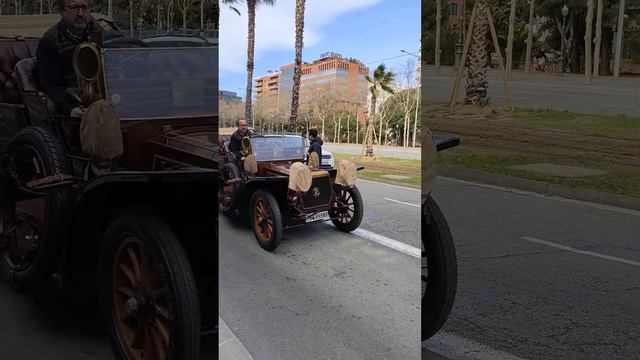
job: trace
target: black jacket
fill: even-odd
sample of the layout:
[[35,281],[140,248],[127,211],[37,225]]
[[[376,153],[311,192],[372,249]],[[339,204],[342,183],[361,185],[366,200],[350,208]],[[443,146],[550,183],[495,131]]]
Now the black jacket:
[[[49,96],[55,104],[59,113],[63,115],[69,115],[72,109],[80,105],[77,101],[69,98],[65,94],[66,89],[78,87],[72,63],[72,59],[76,46],[82,42],[86,41],[89,34],[96,31],[101,31],[99,25],[93,21],[90,22],[84,32],[80,37],[75,37],[68,31],[61,20],[46,32],[40,40],[38,46],[36,54],[36,59],[37,65],[36,70],[39,83],[43,92]],[[111,32],[103,32],[103,40],[123,35]]]
[[321,138],[318,136],[317,137],[313,137],[310,141],[310,145],[308,151],[309,154],[313,153],[311,152],[316,152],[321,163],[322,155],[322,146],[323,142]]
[[231,152],[235,155],[238,160],[242,158],[243,156],[242,152],[241,151],[243,150],[242,143],[242,139],[246,136],[247,136],[251,137],[251,133],[248,131],[244,134],[240,134],[238,130],[236,130],[231,136],[229,143],[229,148]]

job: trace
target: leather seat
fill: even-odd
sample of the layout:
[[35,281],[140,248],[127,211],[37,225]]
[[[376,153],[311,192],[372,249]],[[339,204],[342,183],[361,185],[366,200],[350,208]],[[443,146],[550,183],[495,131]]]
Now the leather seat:
[[15,66],[15,70],[12,76],[14,81],[18,88],[21,94],[28,93],[39,98],[46,106],[48,113],[55,113],[56,109],[55,105],[51,99],[43,92],[41,90],[36,75],[36,57],[31,57],[29,58],[23,59],[17,62]]
[[21,100],[18,86],[14,75],[15,65],[21,60],[35,56],[26,42],[21,40],[10,39],[12,40],[0,40],[0,102],[13,103],[18,104]]

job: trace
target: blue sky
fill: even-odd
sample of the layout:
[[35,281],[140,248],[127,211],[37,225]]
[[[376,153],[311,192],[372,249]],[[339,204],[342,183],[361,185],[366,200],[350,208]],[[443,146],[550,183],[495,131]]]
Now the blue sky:
[[[339,53],[346,57],[353,57],[365,62],[370,69],[375,68],[382,60],[389,69],[399,68],[409,59],[418,60],[401,52],[400,48],[413,53],[418,53],[420,26],[420,1],[413,0],[307,0],[305,16],[305,46],[303,50],[303,61],[313,61],[325,52],[331,51]],[[295,0],[277,0],[275,7],[259,6],[256,17],[256,48],[254,77],[266,74],[268,70],[278,70],[281,65],[293,63],[294,57],[294,18]],[[220,89],[236,92],[244,98],[246,82],[246,33],[247,23],[245,6],[240,4],[241,17],[223,5],[221,11],[220,40]]]

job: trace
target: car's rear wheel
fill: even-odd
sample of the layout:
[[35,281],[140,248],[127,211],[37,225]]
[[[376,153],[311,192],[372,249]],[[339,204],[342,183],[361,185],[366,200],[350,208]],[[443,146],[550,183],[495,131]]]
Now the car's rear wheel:
[[429,207],[422,213],[422,271],[421,275],[422,281],[422,340],[430,338],[443,326],[447,319],[454,302],[457,284],[457,267],[455,250],[451,233],[444,215],[433,199],[429,196],[424,206]]
[[[66,216],[68,212],[70,191],[67,187],[54,187],[42,191],[43,195],[16,202],[14,216],[15,227],[10,233],[0,253],[0,269],[4,276],[9,278],[19,290],[31,290],[39,286],[50,278],[59,263],[61,251],[63,247]],[[31,181],[58,174],[70,174],[70,169],[62,145],[54,135],[45,129],[37,127],[27,127],[14,136],[6,150],[9,160],[6,172],[15,176],[18,183],[23,186]],[[7,206],[1,206],[0,210],[4,209],[10,211]]]
[[235,210],[237,200],[241,185],[239,182],[235,182],[229,183],[229,180],[241,178],[239,167],[234,163],[226,163],[220,168],[219,173],[218,193],[219,209],[225,215],[232,215]]
[[336,201],[331,215],[334,226],[341,231],[346,232],[350,232],[356,229],[360,226],[363,216],[363,200],[356,186],[348,188],[337,186],[335,187]]
[[201,321],[198,295],[193,274],[185,251],[172,231],[162,220],[141,212],[135,213],[126,212],[116,218],[107,228],[101,249],[99,274],[100,302],[113,349],[117,359],[138,360],[154,359],[163,360],[181,359],[192,360],[199,359],[201,335]]
[[258,190],[253,195],[251,199],[251,221],[256,239],[261,247],[268,251],[272,251],[276,249],[282,237],[282,219],[280,209],[275,198],[270,192],[262,190]]

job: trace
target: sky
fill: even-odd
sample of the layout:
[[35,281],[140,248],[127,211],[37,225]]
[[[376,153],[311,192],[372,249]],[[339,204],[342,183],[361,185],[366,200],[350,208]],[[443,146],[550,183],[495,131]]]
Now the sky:
[[[383,61],[388,69],[398,69],[410,58],[415,64],[417,58],[399,51],[402,49],[414,54],[419,53],[420,25],[420,0],[306,0],[303,61],[310,62],[319,58],[322,53],[333,52],[361,60],[372,70]],[[294,46],[295,36],[295,0],[276,0],[275,6],[258,5],[256,13],[256,33],[254,78],[267,74],[268,70],[278,71],[281,65],[294,63],[295,50]],[[245,4],[241,3],[236,7],[241,11],[241,16],[231,10],[225,5],[221,5],[220,42],[220,89],[235,92],[244,99],[246,83],[247,21]]]

